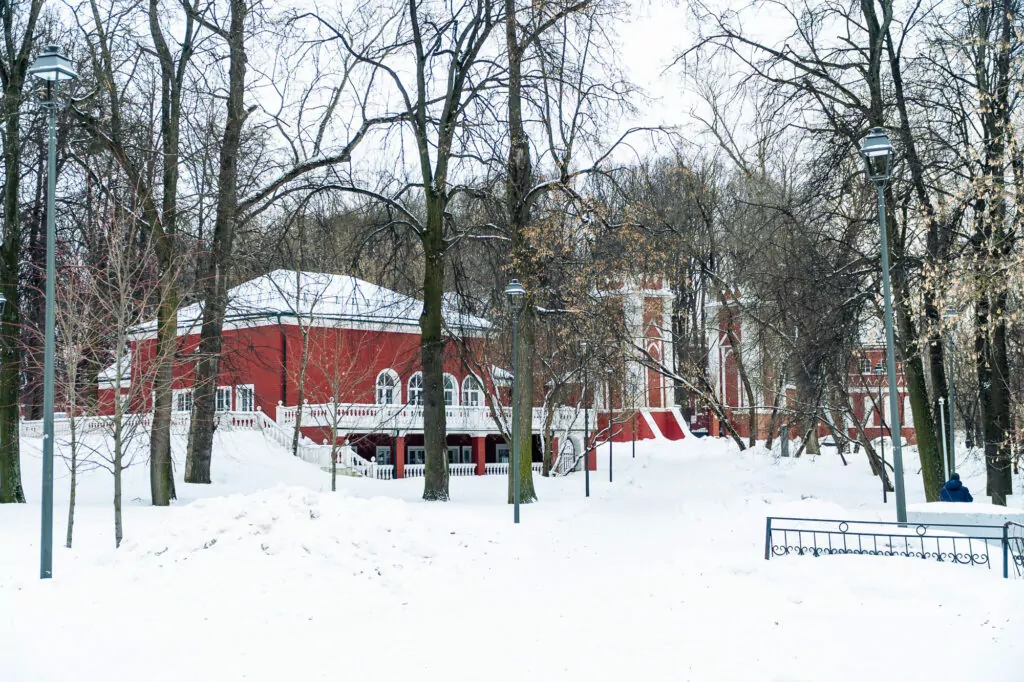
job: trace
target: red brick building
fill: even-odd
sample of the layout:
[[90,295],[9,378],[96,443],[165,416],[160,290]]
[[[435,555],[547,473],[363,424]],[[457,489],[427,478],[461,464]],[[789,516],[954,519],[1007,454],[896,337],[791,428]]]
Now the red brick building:
[[[750,433],[751,405],[741,378],[733,340],[739,345],[744,368],[757,403],[754,407],[760,437],[765,439],[778,399],[775,437],[779,435],[778,426],[791,421],[785,408],[796,397],[796,386],[785,383],[782,393],[777,396],[778,380],[771,367],[763,361],[763,350],[754,343],[753,322],[741,313],[741,306],[713,304],[709,306],[709,327],[707,336],[709,351],[708,366],[710,382],[730,421],[741,437],[748,438]],[[875,339],[879,335],[867,329],[862,336],[867,338],[855,352],[848,371],[846,388],[851,397],[851,405],[843,426],[850,438],[859,438],[858,423],[868,437],[872,439],[889,435],[887,425],[891,423],[888,379],[885,367],[885,347]],[[915,432],[901,362],[897,362],[901,434],[910,444],[915,442]],[[713,416],[709,419],[711,435],[719,435],[720,425]],[[819,436],[826,436],[830,430],[827,424],[819,422]]]
[[[262,412],[284,428],[292,428],[301,417],[302,434],[317,444],[340,438],[362,457],[394,468],[396,477],[424,462],[422,423],[422,376],[420,372],[420,301],[350,276],[278,270],[231,289],[223,332],[223,351],[216,397],[217,411],[239,413]],[[446,350],[444,390],[449,457],[453,465],[475,466],[477,474],[508,461],[508,446],[499,434],[486,392],[507,406],[511,373],[493,365],[481,377],[469,371],[451,343]],[[611,394],[618,410],[636,408],[636,418],[617,426],[613,437],[620,442],[635,436],[683,438],[681,418],[668,402],[664,378],[635,364],[626,382],[643,388],[625,395],[618,384]],[[156,349],[155,322],[132,330],[129,377],[115,388],[109,369],[100,380],[101,403],[110,411],[116,392],[129,398],[133,413],[152,409],[151,370]],[[588,411],[576,405],[555,407],[555,454],[582,452],[585,420],[591,432],[608,427],[608,385],[601,381],[589,389]],[[199,303],[179,310],[179,346],[174,369],[173,410],[180,414],[191,413],[194,358],[199,342],[202,308]],[[659,334],[666,312],[664,292],[640,285],[607,293],[623,297],[624,311],[660,358],[672,350]],[[471,351],[485,343],[491,322],[447,308],[444,313],[447,332],[462,339]],[[537,431],[543,422],[542,407],[536,407],[533,422]],[[542,451],[538,431],[533,448],[538,462]]]

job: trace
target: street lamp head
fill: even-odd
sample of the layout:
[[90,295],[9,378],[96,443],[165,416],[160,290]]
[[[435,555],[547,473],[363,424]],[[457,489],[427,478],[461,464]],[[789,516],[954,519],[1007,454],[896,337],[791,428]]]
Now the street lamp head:
[[861,148],[860,153],[866,164],[866,171],[869,179],[876,184],[883,184],[889,179],[891,171],[891,162],[894,150],[883,128],[875,127],[870,130]]
[[512,279],[507,286],[504,293],[508,299],[510,307],[515,314],[521,312],[525,299],[526,291],[517,279]]
[[47,45],[42,48],[39,55],[29,69],[27,74],[48,82],[67,81],[73,81],[77,79],[78,75],[74,68],[72,63],[65,55],[61,48],[56,45]]

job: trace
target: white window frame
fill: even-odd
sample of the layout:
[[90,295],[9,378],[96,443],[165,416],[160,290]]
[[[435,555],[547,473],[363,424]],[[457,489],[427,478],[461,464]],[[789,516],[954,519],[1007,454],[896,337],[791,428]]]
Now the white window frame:
[[[380,372],[377,377],[375,383],[375,400],[377,405],[396,405],[401,403],[401,383],[399,375],[392,369],[388,368]],[[382,400],[382,390],[389,390],[389,400]],[[389,387],[382,384],[383,379],[390,379],[392,383]]]
[[237,411],[242,412],[251,412],[255,411],[255,395],[254,384],[247,384],[243,385],[239,385],[235,387],[235,406]]
[[509,444],[496,444],[495,451],[496,461],[499,463],[509,463],[511,453]]
[[471,445],[462,445],[461,448],[461,463],[473,463],[473,454]]
[[473,407],[482,407],[484,403],[483,396],[483,385],[479,378],[472,374],[468,374],[464,379],[462,383],[462,398],[464,406]]
[[172,392],[172,408],[173,412],[182,413],[191,413],[193,404],[193,388],[187,388],[185,389],[174,389]]
[[446,373],[443,376],[443,380],[442,384],[443,388],[444,404],[447,406],[459,406],[459,383],[453,375]]
[[[424,392],[422,372],[415,372],[410,378],[408,382],[408,401],[409,405],[418,406],[423,406],[423,392]],[[418,385],[413,385],[415,381]]]
[[377,445],[375,451],[376,463],[382,465],[389,465],[393,464],[391,454],[391,445]]
[[416,465],[417,464],[425,464],[425,446],[408,446],[406,453],[406,464]]
[[457,445],[446,445],[446,451],[449,464],[460,463],[461,457],[461,447]]
[[[232,388],[229,386],[218,386],[215,395],[215,412],[230,412],[232,408]],[[224,400],[226,397],[226,406]]]

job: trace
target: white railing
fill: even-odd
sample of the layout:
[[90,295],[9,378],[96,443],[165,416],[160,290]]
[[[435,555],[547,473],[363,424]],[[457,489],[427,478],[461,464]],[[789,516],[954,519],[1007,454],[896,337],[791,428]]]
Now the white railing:
[[[289,411],[292,416],[291,426],[272,419],[258,408],[251,412],[217,412],[217,429],[232,430],[259,430],[268,439],[290,451],[293,445],[295,408],[279,408],[278,416]],[[374,457],[368,462],[349,446],[337,446],[337,467],[340,472],[381,480],[390,480],[396,477],[394,465],[378,465]],[[330,468],[333,448],[327,441],[318,445],[307,437],[301,435],[296,453],[299,458],[326,470]],[[74,419],[76,433],[83,435],[93,433],[112,433],[114,421],[112,416],[84,416]],[[152,425],[152,413],[132,413],[123,416],[124,428],[148,431]],[[171,433],[185,435],[189,432],[190,413],[174,412],[171,418]],[[20,422],[20,435],[31,438],[42,438],[43,424],[42,420],[24,421]],[[449,463],[449,476],[463,477],[476,475],[476,463]],[[54,420],[54,437],[70,437],[72,419],[62,417]],[[487,475],[508,475],[509,463],[487,463],[484,470]],[[421,463],[404,466],[404,476],[410,478],[423,476],[425,467]],[[542,471],[542,463],[532,463],[532,470],[538,474]],[[483,411],[488,408],[449,408],[464,411]],[[421,413],[423,408],[414,408]]]
[[[288,450],[293,446],[293,431],[284,427],[258,409],[251,412],[218,412],[216,428],[230,431],[241,430],[260,430],[264,436]],[[330,468],[332,447],[328,444],[318,445],[306,437],[300,437],[297,454],[300,459],[323,468]],[[365,476],[370,475],[372,464],[359,457],[350,446],[338,446],[338,466],[340,470],[353,472]],[[112,433],[115,419],[111,416],[83,416],[75,418],[75,429],[77,434],[83,435],[91,433]],[[152,426],[153,413],[131,413],[123,416],[124,428],[148,431]],[[171,434],[185,435],[189,432],[190,414],[186,412],[173,412],[171,418]],[[21,436],[32,438],[41,438],[43,434],[43,420],[22,421],[19,427]],[[72,420],[66,416],[54,420],[54,437],[70,437]]]
[[[302,407],[302,425],[334,428],[341,432],[410,431],[422,431],[424,407],[416,405],[393,405],[334,403],[311,404],[306,402]],[[462,406],[448,406],[446,410],[446,427],[448,432],[469,433],[493,433],[497,430],[493,410],[487,406],[472,407]],[[556,434],[572,430],[583,431],[584,411],[569,407],[558,407],[551,424]],[[286,406],[278,404],[276,411],[276,421],[283,426],[294,425],[298,411],[298,406]],[[546,417],[546,408],[534,408],[532,418],[535,432],[539,433]],[[508,422],[511,417],[511,407],[503,407],[502,421]],[[591,409],[590,424],[596,424],[596,413]]]
[[408,478],[424,477],[425,473],[425,465],[421,464],[415,464],[413,465],[406,465],[404,468],[404,476]]
[[[485,463],[485,473],[488,475],[508,475],[509,469],[509,463],[505,462],[500,463]],[[531,462],[531,468],[534,473],[542,473],[543,469],[543,464],[539,462]]]
[[474,476],[476,472],[476,464],[456,463],[458,464],[449,464],[449,476]]

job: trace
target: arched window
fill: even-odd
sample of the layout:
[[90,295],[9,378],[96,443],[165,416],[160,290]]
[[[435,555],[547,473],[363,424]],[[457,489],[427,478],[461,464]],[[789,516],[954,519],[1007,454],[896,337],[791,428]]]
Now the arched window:
[[454,406],[459,404],[458,397],[458,383],[454,376],[445,373],[443,379],[444,402],[446,406]]
[[376,403],[384,405],[398,404],[400,402],[399,381],[397,373],[390,369],[386,369],[379,374],[376,381]]
[[410,405],[423,405],[423,380],[422,373],[418,372],[413,374],[408,383],[408,401]]
[[471,407],[479,407],[483,405],[482,386],[478,378],[472,375],[467,375],[463,381],[462,387],[463,405]]

